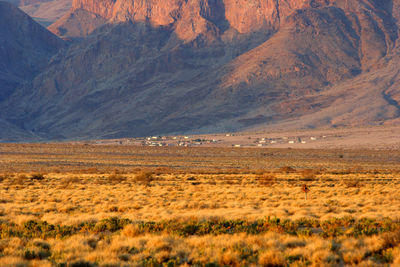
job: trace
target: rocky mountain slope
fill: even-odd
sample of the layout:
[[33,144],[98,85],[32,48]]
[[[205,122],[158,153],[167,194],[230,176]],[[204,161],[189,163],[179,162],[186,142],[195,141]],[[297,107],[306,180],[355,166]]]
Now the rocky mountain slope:
[[21,9],[35,20],[41,24],[46,27],[52,24],[63,16],[68,13],[72,6],[72,0],[5,0],[8,2],[12,3]]
[[9,96],[15,88],[22,85],[24,81],[33,79],[46,65],[51,56],[55,54],[63,45],[62,41],[32,20],[32,19],[13,5],[5,2],[0,2],[0,89],[0,101]]
[[154,27],[165,26],[165,27],[172,26],[177,37],[186,41],[192,40],[201,33],[207,33],[211,34],[216,32],[221,33],[229,29],[237,33],[244,34],[258,31],[259,30],[265,31],[278,29],[281,21],[295,10],[313,5],[314,1],[294,0],[214,0],[173,0],[169,1],[147,0],[101,0],[74,0],[71,12],[62,19],[50,27],[50,30],[63,36],[76,36],[85,37],[89,32],[83,31],[81,32],[75,28],[70,28],[71,20],[66,18],[74,17],[75,22],[83,19],[87,22],[80,25],[87,28],[87,23],[90,17],[96,20],[100,17],[113,23],[131,21],[148,23]]
[[[48,61],[60,48],[64,47],[64,43],[57,37],[35,22],[28,16],[13,5],[5,2],[0,2],[0,97],[0,102],[8,98],[14,91],[17,87],[21,87],[24,83],[33,79],[40,71],[44,69]],[[5,136],[9,137],[13,140],[21,136],[25,139],[31,136],[28,132],[21,135],[24,131],[0,118],[0,139]]]
[[55,56],[46,69],[0,104],[0,114],[9,121],[44,138],[100,138],[183,132],[189,133],[274,128],[328,127],[398,123],[400,95],[397,64],[400,59],[398,40],[399,0],[387,1],[369,0],[172,0],[74,0],[71,12],[48,28],[63,38],[80,40]]

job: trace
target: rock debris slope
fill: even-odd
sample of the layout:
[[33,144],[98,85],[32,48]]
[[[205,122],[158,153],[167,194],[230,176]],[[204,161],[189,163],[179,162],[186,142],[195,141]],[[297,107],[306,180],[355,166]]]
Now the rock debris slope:
[[351,126],[398,123],[400,96],[398,74],[399,49],[398,42],[399,0],[387,1],[371,0],[176,0],[74,0],[72,10],[48,29],[65,39],[76,40],[69,48],[57,54],[46,68],[29,83],[22,86],[9,98],[0,105],[1,115],[10,121],[45,138],[104,138],[156,134],[228,131],[258,128],[297,128]]

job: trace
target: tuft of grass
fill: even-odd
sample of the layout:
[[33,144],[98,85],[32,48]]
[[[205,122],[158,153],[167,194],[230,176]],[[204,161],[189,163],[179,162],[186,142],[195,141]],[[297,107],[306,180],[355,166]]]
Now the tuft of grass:
[[259,185],[264,186],[271,186],[275,184],[277,180],[276,176],[271,174],[261,174],[257,176],[256,179],[258,181]]
[[63,180],[63,182],[67,183],[68,184],[80,184],[82,183],[82,179],[78,177],[74,176],[75,177],[68,177]]
[[0,182],[1,182],[11,176],[7,174],[1,174],[0,177]]
[[361,180],[358,178],[349,178],[347,179],[343,179],[342,182],[347,188],[353,188],[360,187],[361,185]]
[[136,173],[134,180],[135,182],[146,185],[148,186],[154,179],[154,174],[151,172],[141,172],[137,174]]
[[397,247],[399,244],[400,246],[400,230],[398,230],[396,231],[383,234],[382,238],[383,240],[383,248],[385,249]]
[[28,181],[28,177],[26,176],[27,175],[21,174],[19,175],[15,178],[14,183],[18,185],[23,185]]
[[279,267],[283,267],[287,265],[284,257],[280,251],[276,250],[268,250],[260,254],[259,259],[259,263],[263,266]]
[[114,232],[122,229],[127,225],[131,223],[132,222],[128,219],[121,219],[117,217],[112,217],[110,218],[101,220],[94,226],[93,231],[95,233],[99,233],[107,231]]
[[29,179],[33,180],[37,180],[40,181],[45,179],[44,175],[40,173],[33,173],[35,174],[31,174],[29,178]]
[[317,172],[311,169],[304,169],[306,170],[302,170],[300,173],[301,176],[300,181],[315,181],[317,176],[316,177]]
[[114,184],[118,184],[123,182],[127,180],[128,179],[124,176],[120,174],[114,173],[110,175],[109,174],[108,179],[109,183]]

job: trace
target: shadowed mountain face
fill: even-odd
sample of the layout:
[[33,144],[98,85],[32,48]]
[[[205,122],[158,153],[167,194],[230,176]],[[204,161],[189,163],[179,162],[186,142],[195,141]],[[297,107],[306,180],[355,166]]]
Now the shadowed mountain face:
[[2,117],[45,138],[100,138],[183,132],[209,132],[261,128],[288,128],[396,123],[399,115],[398,64],[399,58],[398,36],[399,0],[391,1],[365,0],[356,1],[302,0],[167,0],[74,0],[72,11],[49,28],[63,38],[79,40],[53,57],[48,66],[28,84],[23,85],[9,98],[0,105]]
[[4,2],[0,2],[0,94],[0,101],[12,94],[15,88],[22,85],[25,81],[30,80],[42,70],[46,65],[51,56],[55,54],[63,45],[62,41],[32,20],[32,19],[11,4]]
[[68,13],[72,6],[72,0],[4,0],[13,4],[18,7],[30,16],[36,21],[42,25],[46,27],[50,25],[63,16]]

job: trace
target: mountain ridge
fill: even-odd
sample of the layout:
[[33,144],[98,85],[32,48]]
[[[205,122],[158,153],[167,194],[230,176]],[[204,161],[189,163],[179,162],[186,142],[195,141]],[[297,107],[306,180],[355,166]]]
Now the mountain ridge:
[[396,0],[383,3],[377,0],[347,1],[308,1],[286,0],[281,1],[177,0],[166,2],[155,0],[120,0],[114,1],[74,0],[72,11],[49,28],[63,38],[77,40],[53,57],[46,68],[30,82],[18,88],[14,94],[0,105],[0,115],[26,130],[44,138],[111,138],[154,134],[216,132],[256,129],[334,127],[398,123],[400,95],[397,64],[400,58],[398,43],[399,7],[400,1]]
[[5,0],[5,1],[13,4],[22,10],[30,16],[36,21],[43,26],[46,27],[50,25],[56,21],[64,15],[69,12],[72,7],[72,0]]
[[6,2],[0,2],[0,25],[2,25],[0,32],[0,85],[1,89],[0,94],[0,101],[4,99],[13,93],[14,88],[23,84],[25,80],[31,79],[45,67],[47,60],[61,48],[65,45],[54,35],[35,22],[27,15],[11,4]]

